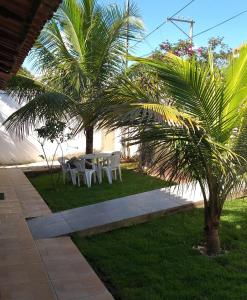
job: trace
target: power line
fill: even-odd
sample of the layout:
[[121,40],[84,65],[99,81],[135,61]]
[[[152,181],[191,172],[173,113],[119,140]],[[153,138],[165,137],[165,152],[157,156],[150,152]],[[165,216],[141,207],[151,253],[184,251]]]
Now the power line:
[[140,58],[142,58],[150,55],[153,54],[153,51],[152,51],[148,53],[140,56]]
[[164,21],[158,26],[148,34],[145,36],[140,40],[135,43],[131,48],[131,49],[135,47],[135,46],[143,41],[159,29],[165,24],[167,23],[167,20]]
[[149,47],[150,51],[152,50],[153,51],[154,46],[149,43],[148,40],[144,40],[144,43]]
[[226,23],[234,19],[243,14],[247,12],[247,10],[245,10],[233,16],[232,17],[225,20],[207,29],[200,32],[193,36],[194,37],[196,37],[209,31]]
[[[190,39],[191,44],[193,44],[193,30],[195,22],[194,20],[190,19],[178,18],[179,17],[175,18],[168,18],[167,20],[171,22],[174,25],[184,34]],[[188,34],[176,23],[178,22],[186,23],[190,24],[189,34]]]
[[[164,25],[169,21],[167,20],[164,21],[150,32],[150,33],[145,36],[140,40],[135,43],[130,49],[134,48],[135,46],[147,38],[162,27]],[[192,0],[190,1],[183,7],[172,15],[171,18],[172,18],[178,14],[186,8],[196,0]]]
[[178,11],[171,16],[172,19],[174,17],[186,8],[196,0],[192,0],[189,2],[183,7]]

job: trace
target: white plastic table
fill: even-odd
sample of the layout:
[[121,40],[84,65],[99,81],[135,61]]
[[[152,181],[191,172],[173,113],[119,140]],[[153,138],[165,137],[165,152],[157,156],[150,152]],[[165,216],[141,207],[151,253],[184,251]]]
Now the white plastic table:
[[102,183],[102,168],[100,159],[101,160],[107,160],[107,164],[109,164],[109,159],[112,155],[112,153],[98,153],[94,154],[87,154],[79,157],[88,160],[92,160],[93,166],[94,166],[97,173],[97,175],[99,183]]

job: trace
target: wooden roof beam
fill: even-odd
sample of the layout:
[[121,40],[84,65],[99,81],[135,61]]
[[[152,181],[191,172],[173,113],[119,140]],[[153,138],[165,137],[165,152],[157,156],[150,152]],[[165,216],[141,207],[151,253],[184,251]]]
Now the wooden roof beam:
[[[30,0],[25,1],[21,0],[14,0],[16,1],[10,0],[1,0],[0,11],[3,9],[5,9],[9,11],[13,12],[17,15],[22,16],[26,15],[27,12],[30,11],[31,5],[32,5],[32,1]],[[34,0],[38,2],[40,0]]]
[[10,73],[6,73],[5,71],[1,70],[1,66],[0,69],[0,78],[5,81],[6,81],[10,79],[11,75]]
[[11,49],[11,48],[7,46],[7,47],[3,45],[0,45],[0,54],[1,52],[5,54],[9,54],[13,56],[16,55],[18,55],[18,51],[15,49]]
[[17,72],[42,29],[46,21],[52,17],[53,13],[58,7],[62,0],[1,0],[0,3],[0,88],[4,87],[3,83],[7,81],[11,76]]
[[18,22],[19,23],[25,21],[25,15],[22,14],[22,15],[17,14],[13,11],[10,10],[5,7],[1,7],[0,13],[1,11],[1,17],[5,18],[6,19],[10,19],[14,21],[14,22]]

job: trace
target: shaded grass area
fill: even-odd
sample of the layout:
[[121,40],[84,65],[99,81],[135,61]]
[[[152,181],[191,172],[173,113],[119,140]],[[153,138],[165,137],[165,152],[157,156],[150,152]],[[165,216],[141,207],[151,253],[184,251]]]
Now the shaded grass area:
[[59,211],[96,203],[103,201],[148,191],[168,186],[168,184],[162,180],[134,171],[135,164],[124,164],[122,168],[122,175],[123,181],[115,180],[111,186],[105,177],[102,184],[93,184],[91,188],[87,188],[84,184],[80,187],[74,186],[70,183],[63,184],[62,180],[57,181],[58,174],[53,174],[53,178],[55,183],[55,190],[52,186],[51,178],[49,174],[44,174],[33,177],[29,177],[29,179],[34,186],[39,192],[53,212]]
[[127,300],[154,300],[177,299],[246,299],[247,291],[247,224],[246,220],[247,214],[247,200],[233,200],[227,202],[223,211],[221,231],[222,246],[228,250],[226,254],[213,258],[200,255],[198,251],[192,248],[202,240],[203,216],[203,210],[199,209],[168,216],[146,223],[87,238],[81,238],[77,235],[73,235],[73,240],[95,269],[109,286],[116,299]]

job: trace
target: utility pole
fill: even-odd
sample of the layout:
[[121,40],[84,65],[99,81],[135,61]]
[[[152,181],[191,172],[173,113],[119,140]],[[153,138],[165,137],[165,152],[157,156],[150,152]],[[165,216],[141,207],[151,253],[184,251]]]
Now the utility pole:
[[[169,21],[174,24],[177,28],[189,38],[191,45],[193,44],[193,32],[195,21],[190,19],[186,19],[177,17],[178,18],[167,18],[167,21]],[[188,34],[177,24],[178,22],[185,23],[189,24],[190,25],[189,30],[189,34]]]
[[[126,25],[126,70],[128,67],[128,62],[129,46],[129,19]],[[126,0],[125,6],[126,12],[126,14],[129,18],[130,8],[130,0]]]
[[[129,45],[129,19],[126,24],[126,53],[125,68],[125,72],[127,72],[128,67],[128,63]],[[122,146],[123,157],[128,160],[130,157],[130,150],[129,143],[125,141],[123,141]],[[127,129],[122,129],[121,131],[122,139],[124,140],[129,137],[129,128]],[[126,16],[129,17],[130,11],[130,0],[126,0],[125,5]]]

